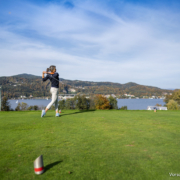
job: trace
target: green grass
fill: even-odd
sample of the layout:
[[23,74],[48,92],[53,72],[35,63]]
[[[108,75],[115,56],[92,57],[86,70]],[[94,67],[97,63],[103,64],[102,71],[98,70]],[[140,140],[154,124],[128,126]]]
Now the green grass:
[[[75,180],[157,180],[180,179],[180,177],[171,177],[169,173],[180,173],[180,111],[158,111],[155,113],[152,111],[131,111],[105,110],[82,112],[73,110],[71,111],[62,111],[61,117],[55,117],[54,111],[49,111],[44,118],[40,118],[41,111],[23,112],[0,112],[0,179],[21,180],[42,179],[53,180],[60,179],[64,180],[68,179]],[[46,170],[44,174],[40,175],[35,175],[33,162],[41,154],[43,155],[44,165]],[[68,173],[70,170],[71,174]]]

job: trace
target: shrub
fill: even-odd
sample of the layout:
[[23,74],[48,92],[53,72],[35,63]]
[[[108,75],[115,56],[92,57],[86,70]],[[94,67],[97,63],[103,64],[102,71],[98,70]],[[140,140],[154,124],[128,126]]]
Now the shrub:
[[162,105],[157,103],[155,106],[162,106]]
[[27,103],[22,102],[21,104],[20,101],[15,109],[15,111],[23,111],[28,109],[28,107]]
[[177,102],[173,100],[169,100],[169,103],[168,101],[167,106],[168,110],[178,110],[179,108],[178,103]]
[[39,110],[39,107],[36,105],[34,105],[34,110]]
[[46,108],[47,107],[43,105],[37,107],[39,108],[37,109],[42,110]]
[[29,110],[33,110],[33,106],[30,106],[26,109]]
[[36,105],[32,106],[30,106],[26,109],[29,110],[38,110],[40,108]]
[[95,100],[95,105],[96,109],[110,109],[110,104],[107,98],[101,95],[96,95]]
[[127,106],[123,106],[119,109],[122,110],[127,110]]

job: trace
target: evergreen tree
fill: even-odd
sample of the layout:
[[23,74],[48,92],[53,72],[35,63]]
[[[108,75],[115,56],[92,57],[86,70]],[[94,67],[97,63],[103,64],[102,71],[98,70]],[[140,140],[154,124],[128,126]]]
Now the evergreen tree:
[[111,96],[107,99],[109,100],[110,108],[111,109],[118,109],[117,102],[116,98],[115,98]]
[[67,102],[63,99],[64,100],[60,100],[59,103],[58,108],[62,110],[65,109],[65,102]]
[[74,98],[70,99],[66,99],[65,104],[65,109],[75,109],[75,105]]
[[91,96],[89,100],[89,109],[93,110],[96,109],[94,100],[94,96]]
[[90,100],[85,97],[84,95],[82,96],[79,95],[75,97],[75,105],[76,109],[83,110],[88,110],[90,106]]
[[10,111],[10,105],[8,101],[8,99],[5,95],[2,100],[1,109],[3,111]]

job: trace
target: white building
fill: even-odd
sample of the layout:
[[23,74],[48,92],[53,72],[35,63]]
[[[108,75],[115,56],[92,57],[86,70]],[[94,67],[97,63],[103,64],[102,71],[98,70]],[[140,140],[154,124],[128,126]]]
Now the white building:
[[136,97],[134,95],[128,94],[124,94],[124,96],[131,97]]
[[76,92],[76,90],[72,88],[71,88],[67,91],[72,92]]
[[167,107],[157,106],[149,106],[148,105],[147,110],[155,110],[153,109],[160,110],[167,110]]
[[73,98],[77,95],[75,94],[61,94],[57,97],[59,97],[59,99],[64,99],[64,100]]
[[113,94],[110,95],[114,98],[115,98],[117,97]]
[[24,98],[26,98],[26,96],[21,96],[23,95],[19,96],[23,99]]
[[117,97],[113,94],[109,95],[104,95],[104,97],[109,98],[111,95],[114,99],[115,98]]

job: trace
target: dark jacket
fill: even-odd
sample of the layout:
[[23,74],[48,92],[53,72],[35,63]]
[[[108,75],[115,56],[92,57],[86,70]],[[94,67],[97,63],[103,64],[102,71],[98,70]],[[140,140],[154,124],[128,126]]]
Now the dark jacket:
[[59,74],[57,73],[53,73],[55,74],[47,74],[46,77],[42,78],[43,81],[45,81],[49,79],[51,82],[51,87],[59,88]]

